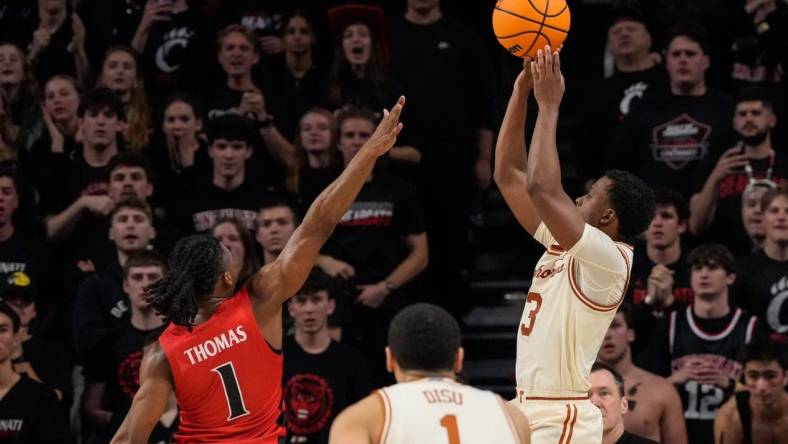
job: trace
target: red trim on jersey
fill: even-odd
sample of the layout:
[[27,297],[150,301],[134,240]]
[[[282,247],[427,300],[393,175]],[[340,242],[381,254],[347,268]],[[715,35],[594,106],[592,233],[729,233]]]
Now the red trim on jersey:
[[392,411],[388,397],[384,390],[380,389],[375,392],[380,395],[379,398],[382,402],[384,407],[384,423],[378,440],[379,444],[385,444],[387,440],[391,422],[391,417]]
[[576,405],[572,404],[573,413],[573,417],[571,423],[569,427],[569,434],[567,439],[566,444],[570,444],[572,439],[574,426],[577,420],[578,414],[578,410]]
[[571,414],[571,409],[569,404],[567,404],[566,407],[566,415],[565,419],[563,423],[562,433],[559,439],[558,444],[563,444],[563,441],[567,431],[567,426],[569,422]]
[[553,244],[548,247],[548,250],[552,250],[555,252],[561,253],[567,251],[564,249],[558,244]]
[[627,291],[630,279],[630,266],[628,258],[617,244],[616,247],[623,258],[625,262],[627,271],[625,285],[621,297],[614,303],[610,305],[600,304],[594,302],[587,296],[583,293],[576,281],[574,263],[575,265],[575,259],[571,256],[569,265],[570,269],[568,274],[571,288],[580,301],[593,310],[603,312],[611,311],[617,308],[623,300]]
[[[565,420],[563,426],[562,433],[559,439],[558,444],[570,444],[573,433],[573,429],[576,422],[578,413],[577,406],[573,404],[566,404],[567,412]],[[568,438],[564,441],[565,436]]]
[[558,256],[562,255],[559,253],[555,253],[548,250],[547,252],[546,250],[546,254],[552,256]]
[[695,323],[691,307],[687,307],[686,314],[689,325],[694,334],[703,339],[709,341],[714,341],[722,339],[729,335],[733,330],[742,314],[742,310],[737,307],[728,325],[721,331],[716,333],[705,331]]

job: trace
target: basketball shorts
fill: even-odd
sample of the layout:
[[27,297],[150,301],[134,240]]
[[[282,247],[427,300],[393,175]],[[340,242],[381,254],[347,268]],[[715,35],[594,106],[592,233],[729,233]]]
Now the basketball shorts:
[[523,397],[519,396],[510,402],[523,411],[529,422],[531,434],[531,444],[598,444],[602,442],[603,428],[602,418],[599,409],[590,402],[587,397],[578,396],[570,397]]

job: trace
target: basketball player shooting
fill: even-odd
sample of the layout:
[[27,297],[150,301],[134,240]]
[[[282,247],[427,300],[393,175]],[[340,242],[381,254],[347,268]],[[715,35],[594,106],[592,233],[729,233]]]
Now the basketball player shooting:
[[372,170],[376,160],[392,147],[402,127],[399,118],[405,99],[401,97],[390,112],[384,109],[384,117],[373,134],[337,179],[320,194],[276,260],[257,271],[235,292],[240,270],[229,251],[210,235],[193,236],[180,240],[169,257],[170,273],[147,289],[152,306],[169,320],[169,325],[157,341],[147,349],[140,368],[140,386],[129,412],[111,443],[147,443],[151,431],[164,411],[170,392],[174,390],[180,410],[180,427],[173,442],[221,442],[275,444],[283,431],[276,421],[280,414],[282,369],[282,304],[300,288],[311,270],[320,249],[358,194]]
[[[547,249],[537,263],[518,330],[516,370],[518,396],[512,402],[523,410],[530,422],[532,444],[600,443],[602,439],[602,420],[600,412],[588,399],[590,370],[608,328],[625,293],[634,253],[629,243],[647,229],[654,213],[653,192],[640,179],[624,171],[609,171],[594,183],[587,194],[572,201],[563,189],[556,140],[559,108],[564,91],[559,55],[548,46],[538,52],[534,61],[527,60],[515,83],[496,145],[495,181],[520,224]],[[530,152],[526,152],[524,128],[527,101],[532,88],[539,107],[539,112],[531,142]]]

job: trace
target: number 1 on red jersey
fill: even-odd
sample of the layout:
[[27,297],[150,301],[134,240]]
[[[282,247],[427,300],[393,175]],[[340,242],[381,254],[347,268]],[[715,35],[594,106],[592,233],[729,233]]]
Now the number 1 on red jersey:
[[211,370],[217,373],[221,379],[225,395],[228,405],[229,413],[227,421],[231,421],[239,417],[250,414],[246,408],[244,403],[242,394],[232,362],[227,362]]

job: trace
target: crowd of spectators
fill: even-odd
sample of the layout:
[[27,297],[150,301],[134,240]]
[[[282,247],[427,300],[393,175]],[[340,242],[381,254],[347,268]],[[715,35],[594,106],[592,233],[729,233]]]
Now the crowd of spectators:
[[[464,301],[466,272],[473,259],[467,233],[473,200],[492,192],[493,145],[508,91],[521,65],[494,42],[487,15],[482,21],[475,12],[490,10],[492,2],[471,2],[464,7],[437,0],[358,1],[224,0],[9,0],[0,6],[0,443],[7,435],[23,442],[107,443],[122,421],[139,384],[139,366],[145,345],[160,333],[163,321],[146,303],[143,288],[167,272],[166,254],[182,236],[203,233],[219,238],[247,277],[277,256],[297,226],[305,208],[338,175],[372,133],[383,109],[405,94],[404,130],[387,157],[381,161],[325,246],[304,288],[288,304],[290,334],[284,346],[287,443],[321,443],[337,413],[376,387],[394,382],[385,369],[383,350],[388,323],[405,305],[424,299],[459,313],[476,302]],[[712,426],[717,411],[736,389],[745,364],[735,361],[745,343],[788,345],[788,161],[784,78],[788,52],[788,3],[778,0],[642,0],[571,0],[573,29],[561,53],[568,90],[558,134],[567,189],[582,192],[588,181],[613,168],[631,170],[656,189],[657,213],[636,250],[625,312],[615,319],[599,357],[600,390],[622,392],[607,408],[630,413],[608,428],[667,442],[713,442]],[[150,442],[167,442],[178,421],[174,397]],[[670,415],[680,400],[686,423],[679,427]]]

